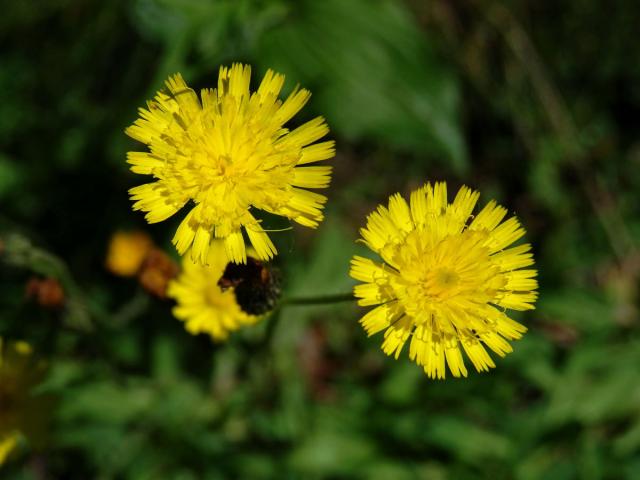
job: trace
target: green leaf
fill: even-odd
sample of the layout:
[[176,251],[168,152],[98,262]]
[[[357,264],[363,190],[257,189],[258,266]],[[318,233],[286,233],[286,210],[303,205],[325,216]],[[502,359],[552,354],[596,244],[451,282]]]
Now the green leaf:
[[451,164],[453,171],[462,172],[467,168],[466,152],[458,118],[458,87],[451,71],[439,62],[427,39],[418,29],[411,16],[399,2],[387,0],[327,0],[300,2],[290,9],[289,14],[278,27],[265,33],[257,45],[256,58],[263,69],[272,68],[287,74],[289,78],[314,91],[314,108],[328,118],[330,126],[340,135],[352,140],[377,139],[400,149],[439,157]]
[[441,416],[432,420],[424,429],[432,442],[448,450],[460,459],[470,462],[478,462],[490,458],[507,458],[511,451],[512,445],[506,437],[486,429],[468,421],[458,418],[447,416]]
[[338,432],[323,430],[309,436],[306,440],[294,453],[291,458],[291,465],[295,470],[309,474],[330,474],[347,474],[360,464],[366,464],[369,459],[373,457],[373,450],[366,438],[362,438],[346,431]]
[[0,154],[0,201],[15,192],[24,179],[24,172],[22,167],[16,162],[11,160],[10,158]]

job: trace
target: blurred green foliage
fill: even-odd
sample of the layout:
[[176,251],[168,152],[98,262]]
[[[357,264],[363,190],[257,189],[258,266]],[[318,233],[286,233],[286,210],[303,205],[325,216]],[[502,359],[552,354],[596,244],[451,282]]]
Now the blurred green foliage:
[[[134,1],[48,0],[6,3],[0,22],[0,231],[3,255],[0,276],[0,336],[27,340],[50,363],[51,374],[40,390],[57,396],[50,444],[5,466],[1,478],[254,479],[632,479],[640,478],[640,343],[638,309],[640,214],[640,52],[637,48],[638,2],[537,2],[354,0],[218,0],[138,0]],[[531,330],[493,372],[464,380],[430,381],[406,358],[391,360],[379,351],[380,338],[367,339],[357,322],[359,311],[353,305],[285,308],[266,323],[238,333],[224,346],[187,334],[170,313],[170,303],[150,299],[131,282],[110,276],[102,267],[109,235],[118,228],[143,228],[168,249],[173,223],[147,226],[132,210],[125,190],[140,181],[126,170],[125,151],[139,149],[122,132],[168,74],[179,71],[196,87],[214,84],[219,64],[250,61],[258,78],[269,66],[287,74],[288,89],[299,83],[314,93],[305,115],[325,114],[339,146],[326,221],[317,232],[292,231],[277,235],[288,295],[332,294],[349,290],[348,258],[360,248],[354,241],[367,213],[394,191],[407,192],[424,181],[447,179],[454,187],[465,182],[519,214],[536,252],[542,291],[537,310],[521,317]],[[69,300],[64,310],[46,311],[24,298],[24,284],[34,274],[55,276],[64,284]]]

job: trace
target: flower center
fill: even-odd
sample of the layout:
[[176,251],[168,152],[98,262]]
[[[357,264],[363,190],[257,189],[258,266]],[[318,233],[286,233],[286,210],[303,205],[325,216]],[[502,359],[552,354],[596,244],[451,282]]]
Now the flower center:
[[230,157],[226,155],[220,155],[215,163],[217,167],[217,171],[215,172],[216,176],[223,177],[230,177],[234,175],[233,168],[230,167],[234,166]]
[[401,259],[399,271],[403,272],[396,282],[391,283],[397,299],[404,305],[405,311],[419,321],[428,317],[432,314],[438,315],[453,308],[458,309],[470,301],[476,301],[479,297],[485,302],[490,301],[505,283],[499,270],[490,257],[488,249],[484,246],[485,234],[481,232],[473,232],[465,231],[458,235],[435,239],[422,244],[414,243],[413,253]]
[[460,277],[454,270],[446,267],[441,267],[431,271],[428,271],[423,282],[423,290],[425,295],[437,299],[442,299],[451,295],[455,289],[456,285],[459,283]]

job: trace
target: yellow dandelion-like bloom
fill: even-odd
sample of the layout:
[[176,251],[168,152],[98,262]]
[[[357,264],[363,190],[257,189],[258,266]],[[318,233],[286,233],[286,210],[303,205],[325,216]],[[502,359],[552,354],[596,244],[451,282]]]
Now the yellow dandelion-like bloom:
[[201,333],[209,334],[214,341],[222,341],[227,339],[230,333],[244,326],[254,324],[263,317],[250,315],[242,311],[237,302],[233,287],[222,291],[218,284],[229,261],[222,241],[214,240],[209,251],[206,265],[195,263],[188,255],[184,257],[182,265],[183,269],[179,276],[169,283],[167,295],[175,300],[177,304],[173,310],[174,316],[185,323],[185,327],[188,332],[194,335]]
[[251,67],[235,64],[230,68],[220,68],[217,89],[203,89],[199,98],[178,73],[166,81],[167,92],[158,92],[148,106],[139,110],[140,118],[125,131],[131,137],[148,145],[150,152],[129,152],[128,160],[134,173],[154,176],[155,181],[130,189],[134,210],[143,210],[149,223],[164,221],[192,201],[193,205],[175,233],[173,242],[181,256],[190,248],[193,261],[205,263],[212,238],[222,239],[229,258],[236,263],[246,263],[244,231],[260,259],[267,260],[276,255],[276,249],[261,224],[252,214],[252,209],[258,209],[288,218],[302,225],[315,228],[323,218],[322,209],[327,197],[305,189],[319,189],[329,187],[331,167],[310,165],[334,157],[334,141],[315,143],[330,131],[323,118],[319,116],[291,131],[284,126],[308,102],[310,91],[296,88],[284,102],[278,98],[286,77],[269,70],[255,93],[250,91]]
[[383,264],[356,255],[352,260],[350,275],[364,284],[356,285],[354,292],[360,306],[376,306],[360,320],[369,336],[386,329],[382,350],[397,359],[405,343],[410,339],[409,356],[432,378],[445,378],[445,362],[454,377],[468,376],[460,346],[478,371],[486,371],[496,366],[484,346],[502,357],[513,350],[508,340],[519,339],[527,328],[507,316],[506,309],[523,310],[533,309],[537,296],[537,270],[529,268],[534,262],[530,244],[510,246],[526,233],[515,216],[501,222],[508,211],[491,200],[475,217],[471,215],[480,194],[466,187],[461,188],[452,203],[448,203],[446,182],[426,185],[411,193],[409,205],[399,193],[390,197],[388,207],[381,206],[367,218],[367,226],[360,231],[365,244],[382,257]]

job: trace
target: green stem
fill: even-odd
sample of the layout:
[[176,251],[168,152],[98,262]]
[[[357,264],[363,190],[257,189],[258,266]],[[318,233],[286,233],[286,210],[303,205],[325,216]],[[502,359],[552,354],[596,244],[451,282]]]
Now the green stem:
[[310,297],[290,298],[286,298],[281,301],[281,306],[293,306],[316,305],[321,305],[345,302],[353,301],[357,300],[351,292],[350,293],[329,295]]

